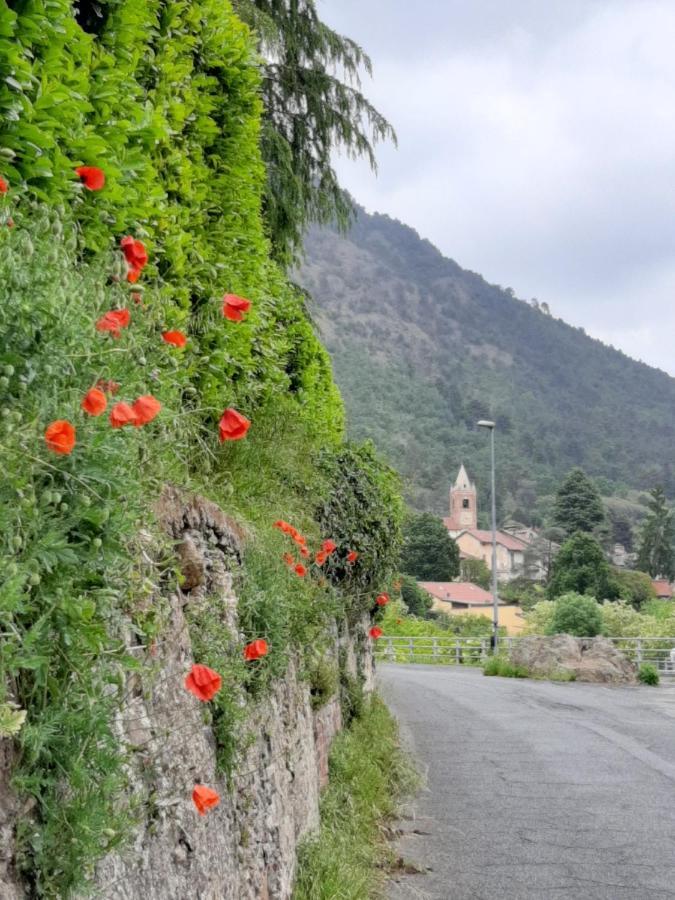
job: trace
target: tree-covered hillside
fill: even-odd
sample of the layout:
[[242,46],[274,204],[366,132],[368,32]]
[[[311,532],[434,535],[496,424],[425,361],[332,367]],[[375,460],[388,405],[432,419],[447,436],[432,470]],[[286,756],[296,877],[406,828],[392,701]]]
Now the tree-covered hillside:
[[444,512],[450,482],[463,460],[481,489],[483,512],[488,478],[487,435],[474,427],[478,418],[496,419],[501,516],[536,520],[541,513],[542,498],[551,495],[562,475],[577,465],[594,477],[604,494],[625,494],[628,487],[644,491],[659,483],[675,496],[675,472],[672,449],[675,438],[675,379],[634,360],[492,284],[448,259],[411,229],[387,217],[360,212],[356,224],[345,238],[330,230],[313,230],[306,239],[306,261],[299,278],[313,297],[312,309],[333,359],[336,377],[346,403],[352,435],[372,437],[406,476],[410,500],[416,507]]

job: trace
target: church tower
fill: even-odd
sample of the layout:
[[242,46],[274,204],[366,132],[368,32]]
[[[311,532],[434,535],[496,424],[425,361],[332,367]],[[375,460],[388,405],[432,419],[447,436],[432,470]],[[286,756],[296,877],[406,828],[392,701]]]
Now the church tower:
[[471,482],[465,468],[462,463],[455,483],[450,490],[450,517],[444,521],[449,532],[459,532],[466,529],[472,530],[477,528],[477,492],[475,484]]

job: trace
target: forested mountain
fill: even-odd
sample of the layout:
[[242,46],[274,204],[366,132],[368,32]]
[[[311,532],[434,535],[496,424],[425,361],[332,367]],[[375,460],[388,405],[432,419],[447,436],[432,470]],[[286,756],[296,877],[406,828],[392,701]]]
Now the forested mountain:
[[662,483],[670,496],[675,495],[675,379],[587,336],[582,329],[575,328],[460,267],[410,228],[384,215],[369,215],[362,211],[346,237],[328,229],[313,229],[306,238],[306,260],[298,278],[311,295],[311,308],[332,356],[337,380],[345,399],[352,436],[371,437],[405,476],[408,496],[415,507],[444,512],[449,484],[463,460],[479,484],[485,509],[488,468],[488,436],[474,425],[479,418],[496,419],[501,516],[536,521],[546,514],[547,500],[563,473],[578,464],[596,479],[603,493],[621,496]]

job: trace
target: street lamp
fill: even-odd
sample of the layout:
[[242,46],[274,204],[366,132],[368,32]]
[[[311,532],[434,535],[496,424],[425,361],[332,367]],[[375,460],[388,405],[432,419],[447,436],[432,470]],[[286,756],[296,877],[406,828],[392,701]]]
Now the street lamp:
[[496,426],[495,422],[487,420],[481,420],[477,423],[477,427],[489,429],[491,438],[491,506],[492,528],[492,583],[493,605],[493,648],[495,653],[497,652],[499,619],[498,600],[497,571],[496,534],[496,506],[495,483],[495,444],[494,435]]

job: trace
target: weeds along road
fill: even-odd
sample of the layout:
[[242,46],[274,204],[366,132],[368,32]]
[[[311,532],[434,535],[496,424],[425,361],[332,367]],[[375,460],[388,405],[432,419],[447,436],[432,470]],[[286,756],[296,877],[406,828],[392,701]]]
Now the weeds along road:
[[612,687],[484,677],[480,670],[449,667],[379,665],[377,674],[381,692],[400,721],[402,734],[428,781],[406,811],[398,849],[406,862],[412,862],[426,874],[403,875],[389,886],[389,900],[611,900],[646,900],[675,897],[675,684],[659,687]]

